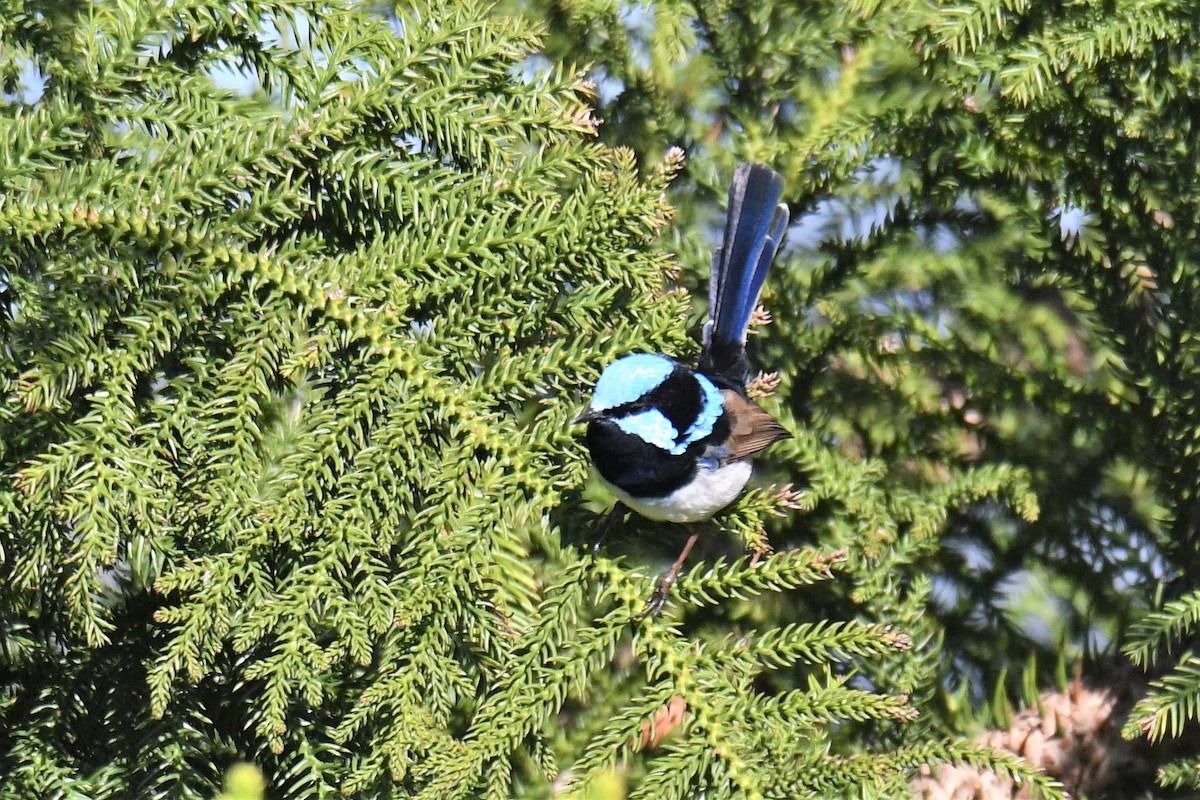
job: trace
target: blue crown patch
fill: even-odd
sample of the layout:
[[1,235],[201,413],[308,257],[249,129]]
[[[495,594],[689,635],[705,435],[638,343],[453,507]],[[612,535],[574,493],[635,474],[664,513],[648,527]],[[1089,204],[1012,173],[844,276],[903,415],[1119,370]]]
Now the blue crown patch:
[[600,411],[615,408],[635,401],[663,383],[675,369],[674,362],[662,355],[641,353],[625,356],[613,362],[604,369],[596,385],[590,405],[593,410]]

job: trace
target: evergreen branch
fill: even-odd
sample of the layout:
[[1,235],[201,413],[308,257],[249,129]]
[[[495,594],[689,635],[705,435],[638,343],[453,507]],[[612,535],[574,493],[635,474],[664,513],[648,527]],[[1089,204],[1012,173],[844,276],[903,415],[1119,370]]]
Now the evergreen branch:
[[[983,773],[996,774],[1020,786],[1022,790],[1029,789],[1032,795],[1047,800],[1066,800],[1060,784],[1013,755],[961,742],[936,742],[899,748],[891,752],[838,756],[821,755],[800,766],[800,779],[819,787],[822,791],[834,793],[856,785],[866,784],[881,787],[887,784],[898,771],[912,773],[921,767],[941,763],[964,765]],[[893,790],[901,790],[900,786],[892,786]]]
[[742,557],[727,565],[723,558],[709,564],[699,564],[677,580],[674,591],[683,604],[699,607],[714,605],[731,598],[743,599],[766,592],[781,591],[833,578],[832,569],[846,562],[845,550],[826,552],[810,549],[801,549],[770,555],[757,560],[752,557]]
[[745,637],[733,646],[729,652],[774,669],[788,667],[798,663],[825,664],[845,660],[852,656],[867,658],[911,649],[912,641],[908,635],[893,631],[890,626],[866,625],[856,622],[838,622],[823,621],[815,623],[794,624]]
[[1129,640],[1122,650],[1141,668],[1150,668],[1165,654],[1170,655],[1173,642],[1180,640],[1200,622],[1200,590],[1166,603],[1160,609],[1149,613],[1132,625],[1128,634]]
[[1184,789],[1193,790],[1200,787],[1200,772],[1195,761],[1191,759],[1182,759],[1165,764],[1158,769],[1157,780],[1159,785],[1168,789]]
[[651,738],[657,735],[654,723],[655,715],[674,695],[676,688],[673,684],[664,682],[645,689],[618,710],[607,719],[601,731],[591,737],[585,750],[571,766],[573,781],[576,785],[581,785],[616,767],[620,760],[645,747]]
[[1160,679],[1151,681],[1147,695],[1133,706],[1121,734],[1127,738],[1143,737],[1154,743],[1166,737],[1177,738],[1182,734],[1186,724],[1196,720],[1200,714],[1200,660],[1189,652],[1181,655],[1172,672]]
[[780,696],[768,698],[748,710],[755,719],[759,719],[765,725],[795,725],[805,727],[816,727],[836,724],[842,720],[864,721],[871,719],[910,722],[919,715],[919,711],[910,705],[907,695],[890,696],[844,687],[844,678],[832,680],[823,685],[810,685],[807,690],[795,690]]

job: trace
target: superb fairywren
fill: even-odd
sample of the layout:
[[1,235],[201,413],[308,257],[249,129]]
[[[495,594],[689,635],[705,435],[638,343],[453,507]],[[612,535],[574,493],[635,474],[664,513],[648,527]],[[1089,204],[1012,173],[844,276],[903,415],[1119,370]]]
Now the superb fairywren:
[[[621,500],[614,513],[624,515],[622,504],[651,519],[675,522],[694,522],[708,519],[738,497],[751,476],[751,457],[790,433],[746,395],[748,364],[745,353],[747,329],[769,268],[789,222],[789,208],[780,202],[783,186],[782,176],[763,164],[740,164],[731,184],[723,245],[713,254],[709,292],[709,311],[698,368],[693,369],[664,355],[643,353],[623,356],[602,370],[588,409],[577,421],[588,423],[586,439],[591,458],[604,485]],[[694,535],[667,579],[671,580],[695,540]]]

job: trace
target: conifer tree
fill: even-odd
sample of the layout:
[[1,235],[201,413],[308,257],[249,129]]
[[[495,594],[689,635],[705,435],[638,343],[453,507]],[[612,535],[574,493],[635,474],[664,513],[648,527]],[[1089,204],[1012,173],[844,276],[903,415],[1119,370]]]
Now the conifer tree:
[[[1128,771],[1123,795],[1193,782],[1196,670],[1187,645],[1196,622],[1195,206],[1192,10],[1182,3],[807,3],[419,2],[367,8],[348,2],[42,2],[0,6],[0,683],[0,769],[5,797],[215,797],[231,763],[257,763],[273,797],[883,797],[910,797],[920,767],[948,761],[1055,798],[1055,773],[972,742],[982,728],[1032,723],[1009,699],[1077,666],[1113,678],[1090,653],[1121,647],[1157,671],[1126,732],[1177,739]],[[771,280],[753,349],[759,398],[796,436],[773,450],[755,488],[712,524],[660,617],[639,614],[684,531],[636,520],[594,553],[587,539],[607,501],[592,484],[573,418],[602,365],[635,349],[692,356],[709,250],[733,164],[753,157],[784,171],[797,226]]]
[[[1033,514],[1020,478],[1000,467],[884,494],[878,465],[839,458],[819,436],[802,432],[786,459],[853,489],[854,513],[834,512],[836,536],[769,553],[759,526],[768,515],[813,510],[820,495],[760,487],[713,526],[724,533],[678,582],[663,616],[639,614],[655,582],[655,555],[619,544],[594,556],[586,542],[602,504],[586,485],[587,468],[571,420],[601,365],[620,353],[649,348],[685,355],[691,347],[688,297],[671,282],[676,262],[658,243],[672,220],[665,194],[681,163],[675,151],[639,168],[632,151],[599,144],[580,72],[539,62],[537,27],[471,2],[406,5],[393,14],[337,2],[137,3],[9,2],[2,10],[0,152],[0,559],[3,794],[14,797],[214,797],[224,768],[242,759],[259,765],[272,796],[511,797],[583,792],[620,771],[632,797],[761,797],[904,792],[910,771],[930,759],[963,759],[1051,785],[1014,761],[953,744],[894,740],[935,660],[922,654],[888,683],[870,679],[907,664],[913,637],[893,624],[915,622],[929,586],[900,591],[882,566],[859,600],[873,611],[860,615],[820,589],[892,531],[931,537],[949,509],[978,497],[1004,498]],[[671,530],[641,525],[629,539],[670,544]]]
[[[634,11],[609,2],[514,2],[510,8],[548,21],[550,58],[589,62],[601,96],[602,138],[633,147],[649,162],[667,145],[685,149],[688,167],[672,188],[682,224],[675,242],[687,283],[703,277],[705,229],[712,223],[720,176],[738,158],[765,158],[784,170],[796,225],[785,279],[775,275],[773,313],[761,360],[780,370],[780,393],[830,458],[874,466],[886,491],[930,483],[953,485],[958,470],[1006,469],[1023,476],[1039,510],[1036,517],[995,501],[963,503],[916,539],[883,526],[859,540],[884,552],[881,560],[851,558],[849,569],[865,587],[848,597],[869,616],[880,565],[891,583],[934,586],[922,624],[944,648],[926,719],[971,734],[1008,722],[1016,694],[1036,704],[1039,680],[1067,689],[1065,665],[1082,669],[1117,698],[1150,691],[1131,712],[1125,735],[1174,742],[1149,749],[1139,769],[1116,768],[1125,782],[1114,796],[1152,792],[1155,769],[1164,786],[1196,788],[1196,669],[1198,426],[1195,413],[1197,302],[1195,81],[1195,13],[1192,4],[971,2],[731,3],[663,2]],[[811,486],[816,513],[774,522],[771,541],[848,541],[834,533],[843,519],[869,524],[852,486],[814,458],[790,476]],[[1121,650],[1151,672],[1140,679],[1114,656]]]

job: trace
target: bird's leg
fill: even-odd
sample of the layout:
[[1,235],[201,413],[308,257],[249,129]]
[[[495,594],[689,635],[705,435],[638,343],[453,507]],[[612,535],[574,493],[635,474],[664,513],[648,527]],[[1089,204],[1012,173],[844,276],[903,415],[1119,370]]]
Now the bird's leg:
[[662,611],[669,593],[683,564],[697,541],[699,534],[699,530],[690,535],[681,553],[668,571],[660,580],[658,586],[647,602],[646,606],[638,616],[643,617],[647,615],[656,616]]
[[593,554],[597,554],[601,546],[609,534],[623,523],[630,509],[621,501],[617,501],[613,508],[601,521],[594,531],[591,547]]

